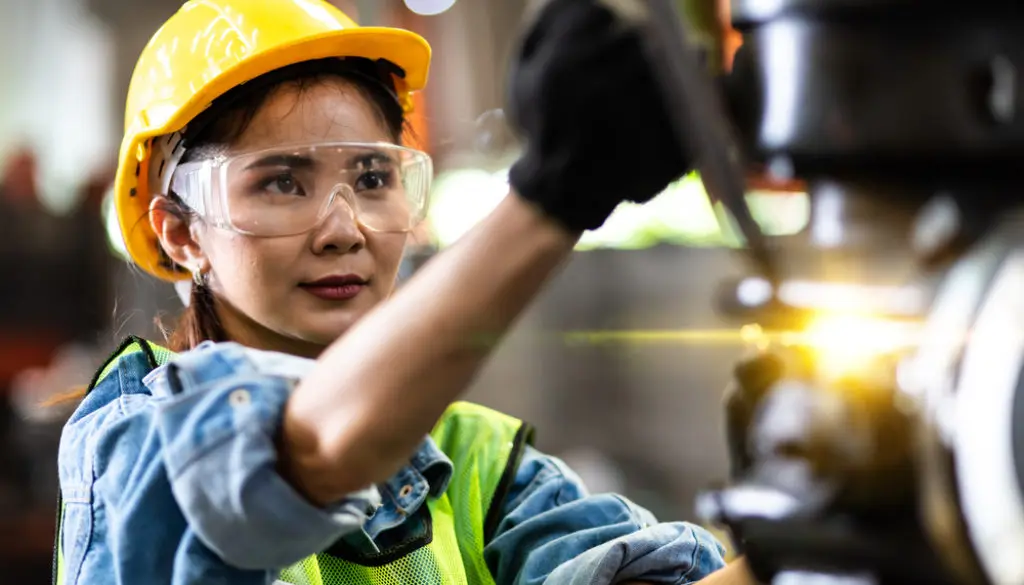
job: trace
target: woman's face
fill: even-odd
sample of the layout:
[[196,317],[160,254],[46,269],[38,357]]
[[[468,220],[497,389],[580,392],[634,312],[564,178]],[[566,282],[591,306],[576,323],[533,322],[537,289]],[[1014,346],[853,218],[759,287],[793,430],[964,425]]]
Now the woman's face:
[[[345,205],[334,204],[326,218],[308,233],[282,237],[252,237],[198,222],[193,227],[194,238],[208,267],[209,285],[218,300],[220,320],[231,338],[248,345],[313,356],[392,292],[407,234],[371,232],[356,222]],[[339,79],[328,79],[300,91],[295,85],[284,85],[273,92],[229,152],[243,153],[284,145],[324,142],[389,142],[393,140],[373,106],[356,89]],[[366,284],[344,287],[314,286],[310,284],[352,276]]]

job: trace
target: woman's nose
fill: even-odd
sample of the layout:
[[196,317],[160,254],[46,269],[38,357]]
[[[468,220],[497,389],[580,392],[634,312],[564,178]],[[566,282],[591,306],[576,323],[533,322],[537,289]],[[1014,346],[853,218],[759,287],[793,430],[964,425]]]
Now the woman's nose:
[[346,252],[363,247],[366,242],[365,236],[361,228],[351,187],[344,185],[338,185],[333,191],[325,209],[323,218],[314,231],[313,246],[313,251],[318,254],[332,251]]

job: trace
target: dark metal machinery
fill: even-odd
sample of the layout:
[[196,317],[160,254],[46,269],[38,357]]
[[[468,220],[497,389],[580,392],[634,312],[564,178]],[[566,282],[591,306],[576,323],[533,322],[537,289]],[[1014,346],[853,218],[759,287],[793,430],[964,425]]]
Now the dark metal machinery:
[[[729,208],[744,236],[755,268],[776,289],[802,267],[791,252],[819,251],[824,263],[857,256],[868,266],[896,257],[907,259],[909,278],[930,284],[931,298],[922,315],[924,333],[910,353],[878,368],[887,375],[861,377],[859,383],[822,384],[799,352],[782,355],[762,353],[739,365],[726,407],[734,472],[725,486],[702,495],[697,508],[706,517],[728,526],[759,580],[765,583],[1024,584],[1024,313],[1024,219],[1020,170],[1024,165],[1024,121],[1021,68],[1024,63],[1024,7],[1016,2],[988,0],[948,3],[913,0],[733,0],[732,24],[745,38],[726,83],[716,86],[701,68],[671,0],[649,0],[648,44],[681,133],[694,151],[709,194]],[[841,236],[825,250],[809,235],[778,242],[763,235],[747,206],[742,178],[752,163],[783,179],[797,177],[808,184],[813,222],[828,215],[842,226]],[[763,322],[800,313],[773,299],[746,316]]]

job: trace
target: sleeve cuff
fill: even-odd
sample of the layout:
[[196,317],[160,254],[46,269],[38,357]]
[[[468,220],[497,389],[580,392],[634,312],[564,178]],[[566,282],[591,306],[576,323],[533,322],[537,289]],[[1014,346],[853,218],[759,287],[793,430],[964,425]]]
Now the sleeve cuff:
[[262,376],[237,376],[214,383],[207,390],[177,397],[161,408],[157,415],[159,433],[164,444],[165,464],[173,493],[187,522],[205,544],[228,564],[245,569],[271,569],[287,566],[327,548],[343,535],[360,529],[380,504],[380,494],[375,486],[361,490],[326,508],[319,508],[310,503],[277,473],[276,438],[291,387],[287,379]]
[[613,585],[620,582],[637,581],[675,585],[695,582],[724,566],[721,547],[708,532],[697,526],[682,522],[656,524],[591,549],[556,568],[545,581],[545,585]]

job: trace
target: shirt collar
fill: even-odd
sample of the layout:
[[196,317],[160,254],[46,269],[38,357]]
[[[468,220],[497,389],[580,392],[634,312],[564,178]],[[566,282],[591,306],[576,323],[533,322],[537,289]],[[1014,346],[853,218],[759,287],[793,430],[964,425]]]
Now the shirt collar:
[[429,492],[432,497],[440,497],[447,489],[454,471],[453,463],[447,455],[439,448],[434,440],[428,435],[411,459],[410,463],[429,484],[430,488]]

